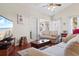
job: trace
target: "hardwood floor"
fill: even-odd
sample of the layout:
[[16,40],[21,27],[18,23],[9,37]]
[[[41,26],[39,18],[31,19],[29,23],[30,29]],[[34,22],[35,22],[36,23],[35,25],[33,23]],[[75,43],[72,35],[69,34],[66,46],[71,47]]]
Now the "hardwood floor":
[[13,51],[12,52],[9,56],[17,56],[17,51],[25,49],[31,47],[30,45],[26,46],[26,45],[22,46],[15,46]]
[[[29,48],[30,47],[31,47],[30,43],[29,45],[19,46],[15,46],[13,51],[12,52],[9,56],[18,56],[17,53],[18,51]],[[39,49],[42,50],[44,50],[42,49],[47,48],[53,45],[56,45],[54,44],[49,44],[51,45],[47,45],[45,48],[45,46]]]

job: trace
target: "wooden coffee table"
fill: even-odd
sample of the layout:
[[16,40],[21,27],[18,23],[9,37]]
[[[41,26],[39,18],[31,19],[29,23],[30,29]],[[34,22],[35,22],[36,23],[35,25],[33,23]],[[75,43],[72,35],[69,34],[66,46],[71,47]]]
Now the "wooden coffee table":
[[36,48],[40,48],[46,45],[48,45],[52,42],[50,40],[46,39],[39,39],[41,40],[36,40],[31,42],[31,46]]

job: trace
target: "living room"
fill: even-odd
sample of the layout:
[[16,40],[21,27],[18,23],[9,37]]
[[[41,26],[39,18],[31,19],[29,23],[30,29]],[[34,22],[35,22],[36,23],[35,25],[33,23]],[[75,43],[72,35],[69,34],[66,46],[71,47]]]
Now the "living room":
[[[19,56],[27,56],[28,54],[22,54],[26,51],[23,49],[27,49],[27,51],[29,52],[29,55],[34,56],[39,56],[37,55],[46,56],[51,55],[53,56],[54,54],[58,56],[60,55],[63,56],[63,52],[62,54],[58,54],[62,52],[64,51],[62,49],[58,50],[58,46],[60,46],[57,44],[64,45],[66,44],[59,44],[63,41],[62,38],[65,37],[70,34],[73,34],[74,31],[72,30],[77,29],[77,34],[79,33],[78,29],[79,25],[77,24],[79,24],[78,19],[79,7],[78,9],[79,5],[78,3],[60,3],[62,4],[58,3],[55,4],[51,3],[0,3],[0,17],[2,20],[0,21],[2,21],[0,25],[0,31],[1,29],[0,35],[5,36],[5,33],[8,33],[8,37],[11,36],[10,40],[7,39],[8,41],[12,40],[13,41],[13,45],[7,50],[3,51],[3,50],[0,51],[0,55],[8,56],[12,55],[13,56],[21,55]],[[53,51],[52,53],[48,53],[52,51],[50,51],[46,53],[45,52],[49,50],[52,46],[55,46],[56,47]],[[56,6],[56,9],[52,11],[51,9],[48,9],[49,4],[50,6],[52,5]],[[3,25],[3,24],[7,25],[4,23],[9,22],[11,26],[8,27]],[[3,44],[2,41],[5,41],[4,43],[6,43],[5,38],[5,40],[3,40],[1,36],[0,38],[1,42],[0,44]],[[73,22],[76,18],[76,23],[73,23]],[[54,51],[56,51],[55,49],[57,49],[57,52],[59,53],[55,53]],[[8,21],[4,21],[7,20],[5,19],[10,20],[10,22]],[[42,52],[38,51],[40,50],[44,50]],[[14,53],[12,52],[11,54],[11,51],[14,51]],[[78,53],[74,55],[79,55]],[[28,49],[29,48],[31,47],[32,49]],[[36,54],[32,54],[35,53],[36,50]],[[75,54],[70,54],[73,55]],[[34,48],[32,48],[33,46]],[[2,26],[4,27],[1,27]],[[6,27],[8,28],[5,28]],[[4,29],[6,30],[3,30]],[[18,47],[19,46],[21,47]]]

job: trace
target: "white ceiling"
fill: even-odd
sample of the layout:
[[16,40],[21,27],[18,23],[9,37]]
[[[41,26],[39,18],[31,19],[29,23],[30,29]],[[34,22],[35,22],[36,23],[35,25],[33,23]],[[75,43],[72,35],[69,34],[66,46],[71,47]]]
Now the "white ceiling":
[[23,9],[27,9],[25,8],[28,7],[38,12],[51,16],[63,10],[72,4],[70,3],[64,3],[62,4],[61,2],[62,5],[56,8],[54,11],[48,10],[48,7],[42,7],[44,6],[48,4],[49,3],[15,3],[11,4],[13,3],[7,3],[9,4],[2,3],[4,4],[0,4],[0,7],[6,7],[4,8],[11,7],[9,8],[13,7],[11,8],[16,7],[15,9],[17,9],[23,7]]
[[30,7],[35,9],[39,11],[37,12],[41,11],[40,12],[51,16],[63,10],[69,6],[72,4],[70,3],[61,3],[62,5],[56,8],[55,9],[54,11],[48,10],[48,9],[47,5],[46,7],[42,7],[44,6],[48,4],[49,3],[33,3],[28,5],[30,6]]

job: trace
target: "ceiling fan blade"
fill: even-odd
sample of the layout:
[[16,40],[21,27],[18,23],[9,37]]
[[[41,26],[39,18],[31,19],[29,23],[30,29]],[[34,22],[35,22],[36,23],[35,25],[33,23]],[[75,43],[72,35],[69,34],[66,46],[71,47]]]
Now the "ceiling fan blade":
[[57,6],[61,6],[61,4],[54,4]]
[[50,3],[46,5],[41,6],[44,7],[56,6],[61,6],[61,4],[54,3]]

